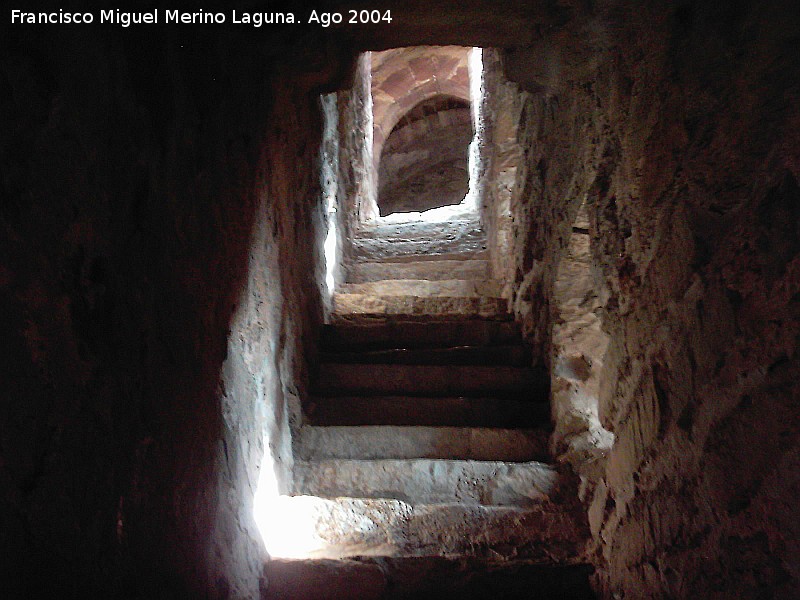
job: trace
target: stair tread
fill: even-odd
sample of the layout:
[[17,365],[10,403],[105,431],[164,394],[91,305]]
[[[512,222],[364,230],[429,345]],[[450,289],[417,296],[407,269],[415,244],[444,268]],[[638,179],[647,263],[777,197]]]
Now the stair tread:
[[562,494],[563,478],[554,467],[540,462],[510,463],[496,460],[490,461],[412,458],[408,459],[329,459],[295,462],[295,489],[299,493],[322,497],[394,498],[415,506],[421,504],[465,504],[487,506],[529,507],[540,504],[547,504]]
[[354,264],[361,263],[378,263],[386,265],[401,265],[417,263],[448,261],[457,262],[480,261],[489,261],[491,252],[484,248],[475,248],[458,250],[457,248],[450,251],[443,249],[436,253],[426,253],[424,246],[419,246],[410,251],[404,253],[388,254],[374,256],[367,252],[363,252],[354,256]]
[[[574,562],[582,558],[586,543],[586,537],[580,514],[564,505],[542,503],[528,507],[506,506],[487,506],[459,503],[436,503],[411,505],[401,500],[385,498],[293,496],[282,499],[288,509],[281,512],[281,525],[294,531],[308,530],[306,523],[293,524],[290,519],[310,519],[314,534],[314,548],[305,549],[308,556],[323,558],[340,558],[350,556],[507,556],[542,562]],[[299,509],[290,510],[294,503]]]
[[374,425],[370,426],[304,426],[300,429],[295,446],[295,456],[302,460],[357,459],[409,459],[420,458],[481,460],[486,461],[524,462],[548,459],[548,432],[543,429],[509,429],[482,427],[448,427]]
[[459,298],[463,297],[468,298],[476,297],[499,298],[502,290],[502,285],[499,281],[487,279],[458,279],[454,278],[437,280],[392,278],[361,283],[347,283],[340,286],[336,293],[345,294],[357,294],[372,295],[378,297],[399,297],[416,296],[428,298]]
[[350,315],[399,316],[421,318],[427,320],[434,318],[461,318],[471,319],[480,318],[509,320],[511,316],[508,311],[508,302],[505,298],[484,296],[428,296],[404,295],[384,296],[380,295],[336,292],[332,295],[333,304],[332,319],[345,318]]

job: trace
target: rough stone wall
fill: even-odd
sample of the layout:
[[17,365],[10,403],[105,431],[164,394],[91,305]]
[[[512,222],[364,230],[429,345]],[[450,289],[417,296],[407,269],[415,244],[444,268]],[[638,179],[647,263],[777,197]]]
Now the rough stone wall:
[[[521,200],[512,206],[517,263],[515,308],[540,348],[551,348],[557,269],[567,247],[578,204],[587,200],[594,272],[610,344],[600,378],[600,418],[617,439],[595,488],[585,488],[595,542],[598,590],[603,597],[797,598],[800,557],[795,506],[799,480],[800,432],[797,346],[800,332],[800,212],[798,121],[800,62],[796,49],[799,11],[788,3],[726,5],[639,3],[602,5],[542,45],[506,53],[506,73],[534,95],[526,101],[520,124],[524,158],[517,174]],[[581,60],[580,44],[592,48]]]
[[287,62],[278,46],[272,56],[245,34],[206,36],[207,30],[124,32],[53,27],[7,32],[0,65],[0,196],[0,298],[4,352],[0,422],[0,574],[4,597],[252,597],[257,595],[264,551],[255,537],[250,504],[267,435],[283,475],[292,464],[285,438],[292,396],[302,393],[301,357],[320,317],[317,240],[323,217],[317,205],[318,173],[297,165],[315,163],[318,108],[301,81],[275,67]]
[[625,597],[795,598],[800,588],[800,550],[796,501],[800,478],[800,400],[798,346],[800,339],[800,187],[800,145],[794,133],[800,120],[800,55],[796,50],[799,11],[792,3],[769,2],[719,6],[690,4],[673,11],[641,6],[640,24],[646,35],[631,28],[612,50],[614,59],[599,74],[596,91],[619,144],[609,156],[610,176],[600,178],[590,219],[600,242],[596,250],[609,290],[605,325],[612,337],[601,387],[600,419],[618,436],[591,514],[605,564],[600,573],[600,588],[606,595],[624,593]]
[[599,420],[599,390],[604,370],[604,360],[608,344],[608,336],[602,329],[602,308],[603,288],[592,268],[588,215],[584,204],[580,208],[573,226],[566,251],[559,264],[553,291],[554,309],[552,316],[552,363],[551,406],[554,428],[551,440],[551,452],[562,462],[568,462],[584,479],[585,490],[593,485],[602,473],[607,455],[614,441],[614,436],[603,428]]
[[[345,217],[347,209],[347,203],[339,197],[340,160],[338,92],[331,92],[320,96],[320,105],[323,116],[323,124],[322,145],[320,157],[320,176],[323,200],[327,217],[325,225],[326,231],[325,254],[327,287],[322,293],[326,320],[332,309],[332,294],[335,288],[345,280],[344,252],[349,246],[348,221]],[[330,242],[329,237],[336,246],[330,252],[328,246]],[[330,273],[332,281],[328,280],[328,273]]]
[[478,133],[477,198],[486,230],[493,278],[504,283],[503,297],[510,299],[514,288],[515,272],[515,263],[512,245],[512,230],[513,218],[511,210],[512,196],[521,192],[521,187],[516,187],[516,173],[522,154],[518,131],[521,110],[524,102],[525,94],[519,92],[516,86],[505,79],[499,50],[494,49],[483,49],[482,56],[483,73],[477,129]]
[[360,222],[375,218],[378,214],[375,196],[371,137],[372,125],[370,113],[372,109],[371,90],[371,57],[368,53],[361,55],[355,65],[352,88],[338,92],[339,136],[339,176],[337,198],[339,209],[340,240],[345,268],[350,261],[352,233]]
[[[510,253],[514,264],[498,265],[506,272],[512,266],[511,290],[513,310],[533,348],[535,362],[550,364],[552,318],[555,313],[555,283],[559,265],[568,245],[579,206],[588,193],[594,180],[602,150],[602,122],[592,106],[593,99],[582,93],[574,93],[570,91],[561,95],[523,94],[519,101],[521,105],[516,142],[509,143],[509,151],[518,157],[516,165],[495,160],[495,171],[502,182],[495,194],[503,211],[508,210],[511,218]],[[510,189],[508,183],[511,176],[516,177]]]

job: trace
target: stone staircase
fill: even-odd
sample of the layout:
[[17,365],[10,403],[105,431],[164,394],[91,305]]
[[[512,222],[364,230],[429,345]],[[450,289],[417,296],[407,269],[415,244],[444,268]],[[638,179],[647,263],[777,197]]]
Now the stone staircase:
[[401,316],[405,319],[444,320],[477,318],[507,320],[507,303],[500,295],[501,283],[487,279],[489,267],[485,236],[477,219],[473,216],[433,223],[416,221],[365,226],[354,240],[354,264],[350,270],[348,282],[340,287],[334,295],[334,319],[345,320],[360,316]]
[[[321,358],[313,396],[305,405],[306,421],[295,441],[295,494],[315,498],[316,532],[322,542],[314,554],[317,559],[358,559],[360,573],[366,561],[381,561],[385,582],[392,579],[396,594],[408,584],[406,570],[417,561],[473,561],[479,571],[505,577],[520,565],[573,566],[583,575],[571,580],[575,594],[559,592],[554,597],[591,597],[582,561],[587,537],[584,513],[578,504],[576,482],[546,463],[549,417],[547,372],[530,367],[530,356],[499,292],[500,284],[487,279],[488,268],[483,233],[476,219],[463,219],[450,223],[415,223],[374,226],[361,232],[355,241],[358,262],[351,268],[349,280],[334,296],[334,316],[323,332]],[[396,597],[384,591],[379,597]]]

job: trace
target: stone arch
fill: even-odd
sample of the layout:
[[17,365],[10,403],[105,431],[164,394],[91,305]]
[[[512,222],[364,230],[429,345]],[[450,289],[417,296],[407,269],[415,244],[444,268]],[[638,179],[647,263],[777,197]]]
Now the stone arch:
[[469,145],[474,135],[470,103],[452,95],[438,94],[419,102],[400,117],[387,137],[376,169],[378,186],[377,203],[381,215],[397,212],[422,211],[442,206],[456,204],[462,201],[469,189]]
[[470,103],[470,89],[468,65],[469,47],[451,46],[436,47],[428,46],[416,46],[371,53],[371,85],[373,124],[372,162],[373,172],[377,173],[386,141],[400,120],[417,105],[438,96],[450,96]]

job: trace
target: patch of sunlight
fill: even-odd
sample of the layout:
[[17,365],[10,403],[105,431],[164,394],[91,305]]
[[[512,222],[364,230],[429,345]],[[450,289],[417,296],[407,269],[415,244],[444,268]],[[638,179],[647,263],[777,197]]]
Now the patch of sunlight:
[[337,262],[337,236],[335,198],[328,198],[328,229],[324,244],[324,252],[326,267],[326,283],[329,296],[333,294],[335,285],[335,278],[334,273]]
[[399,212],[379,217],[373,221],[379,224],[388,224],[414,222],[428,222],[432,223],[445,222],[453,220],[471,218],[476,216],[477,212],[473,206],[469,206],[463,201],[459,204],[440,207],[420,212]]
[[316,532],[318,507],[320,499],[315,497],[303,496],[294,497],[280,494],[273,460],[267,446],[259,477],[258,487],[254,499],[254,518],[266,548],[270,556],[276,558],[307,558],[327,545],[326,541],[319,537]]

